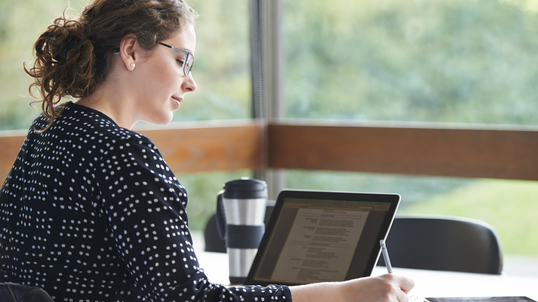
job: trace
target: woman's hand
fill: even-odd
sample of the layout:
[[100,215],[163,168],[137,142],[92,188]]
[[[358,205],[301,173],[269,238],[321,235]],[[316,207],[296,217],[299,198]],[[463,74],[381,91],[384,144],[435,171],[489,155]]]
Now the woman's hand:
[[290,287],[292,295],[293,302],[310,302],[321,301],[342,302],[346,301],[369,302],[408,302],[407,294],[414,286],[414,281],[408,278],[391,274],[386,274],[376,277],[369,277],[340,282],[324,283],[319,283]]

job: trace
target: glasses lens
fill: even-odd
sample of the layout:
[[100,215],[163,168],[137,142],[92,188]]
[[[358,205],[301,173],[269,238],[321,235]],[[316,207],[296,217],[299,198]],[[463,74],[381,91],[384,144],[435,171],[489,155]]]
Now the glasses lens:
[[193,64],[193,56],[189,53],[188,53],[184,64],[183,65],[183,71],[185,76],[187,76],[190,74]]

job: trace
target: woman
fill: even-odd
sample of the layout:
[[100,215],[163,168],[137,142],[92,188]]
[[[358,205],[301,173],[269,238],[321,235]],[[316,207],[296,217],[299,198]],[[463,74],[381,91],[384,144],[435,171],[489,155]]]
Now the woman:
[[[138,120],[161,125],[169,122],[187,92],[196,91],[196,84],[190,72],[194,58],[196,37],[193,26],[196,14],[183,0],[96,0],[88,5],[76,21],[61,16],[40,36],[35,45],[36,61],[31,68],[25,70],[36,81],[31,87],[39,91],[43,112],[34,122],[0,193],[0,281],[9,281],[42,287],[57,301],[291,301],[407,301],[407,294],[414,284],[409,279],[392,275],[333,283],[324,283],[293,287],[281,286],[226,287],[210,283],[197,261],[188,227],[185,209],[187,194],[150,140],[130,129]],[[60,103],[65,96],[76,98],[75,102]]]

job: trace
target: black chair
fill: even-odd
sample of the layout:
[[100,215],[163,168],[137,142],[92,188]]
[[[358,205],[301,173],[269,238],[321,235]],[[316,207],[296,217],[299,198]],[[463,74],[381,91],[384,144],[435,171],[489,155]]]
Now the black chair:
[[5,283],[0,283],[0,301],[3,302],[54,302],[53,300],[42,288],[17,284],[7,282]]
[[[209,219],[204,230],[204,236],[205,246],[204,251],[209,252],[215,252],[226,253],[226,241],[222,238],[221,238],[217,228],[216,218],[216,214],[213,214]],[[267,205],[266,209],[264,221],[265,225],[268,223],[274,208],[275,207],[271,205]]]
[[204,230],[204,234],[205,246],[204,251],[209,252],[215,252],[226,253],[226,244],[225,240],[221,238],[218,232],[217,227],[216,218],[216,214],[213,214],[208,221]]
[[[491,226],[481,221],[457,217],[396,216],[386,242],[392,266],[396,267],[435,270],[493,274],[501,274],[503,265],[501,248],[497,235]],[[386,265],[381,256],[378,265]]]

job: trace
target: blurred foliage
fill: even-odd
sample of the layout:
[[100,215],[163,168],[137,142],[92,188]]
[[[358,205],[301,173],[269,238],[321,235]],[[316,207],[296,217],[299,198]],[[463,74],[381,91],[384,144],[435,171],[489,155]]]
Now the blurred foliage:
[[293,170],[286,173],[288,187],[299,189],[334,190],[372,192],[388,192],[400,194],[402,198],[397,214],[451,215],[481,220],[493,226],[498,234],[504,254],[513,254],[538,256],[538,225],[535,221],[535,215],[538,211],[538,182],[534,181],[501,180],[485,179],[471,179],[440,177],[427,177],[345,172],[303,171]]
[[[329,1],[284,0],[284,27],[286,58],[285,90],[286,116],[294,118],[315,118],[483,123],[537,125],[538,111],[536,76],[533,68],[538,62],[537,17],[534,2],[521,0],[501,1],[476,0],[404,1],[391,0]],[[193,0],[189,3],[202,15],[196,26],[198,41],[193,74],[198,84],[198,92],[189,95],[176,115],[174,121],[244,118],[250,117],[251,107],[248,1]],[[0,90],[0,129],[26,129],[38,111],[28,106],[27,88],[31,80],[22,71],[22,61],[32,59],[31,46],[50,21],[67,7],[67,0],[37,1],[0,0]],[[74,15],[83,8],[87,0],[72,0],[65,14]]]
[[[538,42],[535,38],[538,30],[537,10],[532,1],[445,0],[435,1],[414,0],[410,1],[384,0],[334,1],[284,0],[284,29],[286,54],[285,99],[288,117],[369,120],[425,121],[536,125],[538,111],[536,76],[533,67],[537,65]],[[192,0],[190,4],[202,15],[196,27],[198,39],[195,65],[193,73],[198,84],[198,92],[189,95],[174,121],[242,118],[249,118],[251,104],[248,1]],[[22,71],[22,61],[32,59],[31,46],[50,21],[67,7],[67,0],[37,1],[0,0],[0,90],[0,129],[26,129],[38,111],[28,106],[27,88],[31,80]],[[86,0],[72,0],[65,14],[74,16],[85,4]]]
[[370,120],[422,121],[538,125],[537,78],[535,68],[538,64],[538,16],[530,1],[448,0],[430,1],[419,0],[409,1],[388,0],[333,1],[285,0],[284,29],[286,49],[286,62],[285,97],[288,117]]
[[400,213],[425,214],[440,214],[467,217],[481,220],[493,226],[498,234],[504,254],[522,254],[538,256],[538,225],[535,220],[535,216],[538,211],[538,182],[532,181],[519,181],[478,179],[447,194],[440,194],[427,200],[428,202],[417,203],[401,209]]
[[196,25],[197,43],[194,66],[192,72],[198,86],[197,92],[188,94],[181,108],[175,113],[174,121],[192,121],[230,119],[243,119],[251,117],[251,99],[250,56],[250,28],[248,0],[235,1],[217,0],[191,0],[187,2],[199,13],[200,17]]
[[[189,94],[179,110],[175,114],[174,121],[189,121],[219,119],[240,119],[249,118],[251,110],[250,57],[248,1],[200,0],[192,0],[187,2],[196,9],[200,16],[196,26],[197,42],[193,72],[198,88],[196,93]],[[34,100],[28,95],[28,87],[32,80],[23,72],[23,62],[33,60],[32,47],[34,42],[50,23],[64,11],[67,16],[73,17],[80,13],[88,1],[84,0],[52,0],[48,1],[28,0],[23,1],[11,0],[0,0],[0,92],[0,130],[27,129],[40,111],[37,103],[33,109],[29,104]],[[188,175],[178,175],[180,182],[187,188],[189,196],[188,210],[191,229],[203,229],[208,218],[215,210],[216,195],[226,181],[244,176],[252,176],[250,171],[200,173]]]
[[65,9],[67,15],[74,15],[81,9],[85,1],[79,0],[72,0],[70,8],[65,0],[48,1],[30,0],[21,1],[13,0],[0,0],[0,92],[0,130],[27,129],[40,111],[29,106],[33,99],[28,94],[28,87],[31,83],[31,79],[23,71],[23,61],[32,61],[32,47],[37,38],[46,28],[55,17],[60,16]]
[[[192,0],[188,2],[197,10],[200,16],[196,26],[197,36],[197,44],[193,74],[198,86],[198,92],[188,94],[180,110],[175,113],[174,121],[189,121],[223,119],[242,119],[250,117],[251,111],[250,55],[248,1],[200,0]],[[52,21],[64,11],[67,16],[73,17],[80,13],[88,1],[84,0],[51,0],[47,1],[31,0],[20,1],[14,0],[0,0],[0,92],[0,130],[27,129],[39,111],[39,103],[33,108],[29,105],[33,100],[28,94],[28,87],[32,80],[23,72],[23,61],[33,61],[32,46],[38,37]]]
[[[538,125],[537,76],[534,67],[538,65],[538,2],[522,0],[499,1],[475,0],[400,1],[396,0],[326,1],[284,0],[283,30],[285,38],[286,66],[284,97],[287,118],[313,118],[334,119],[532,125]],[[538,182],[463,179],[435,177],[419,177],[340,172],[312,171],[286,171],[286,186],[291,188],[399,193],[403,197],[399,213],[421,213],[455,215],[478,219],[488,222],[498,230],[505,253],[538,255],[537,245],[533,239],[538,234],[536,228],[528,227],[535,222],[531,213],[535,213],[538,190]]]
[[324,171],[312,171],[288,170],[286,173],[286,183],[288,187],[292,188],[316,190],[315,189],[347,191],[372,192],[387,192],[400,194],[402,198],[400,209],[408,207],[415,203],[423,201],[441,192],[447,192],[468,184],[473,180],[460,178],[438,177],[402,176],[398,175],[348,172]]
[[210,216],[215,213],[216,207],[216,201],[217,193],[223,188],[223,184],[229,180],[252,176],[252,172],[245,170],[246,171],[226,172],[217,172],[205,173],[185,174],[177,176],[182,185],[186,187],[188,192],[188,200],[187,211],[189,219],[189,228],[193,230],[203,230]]

